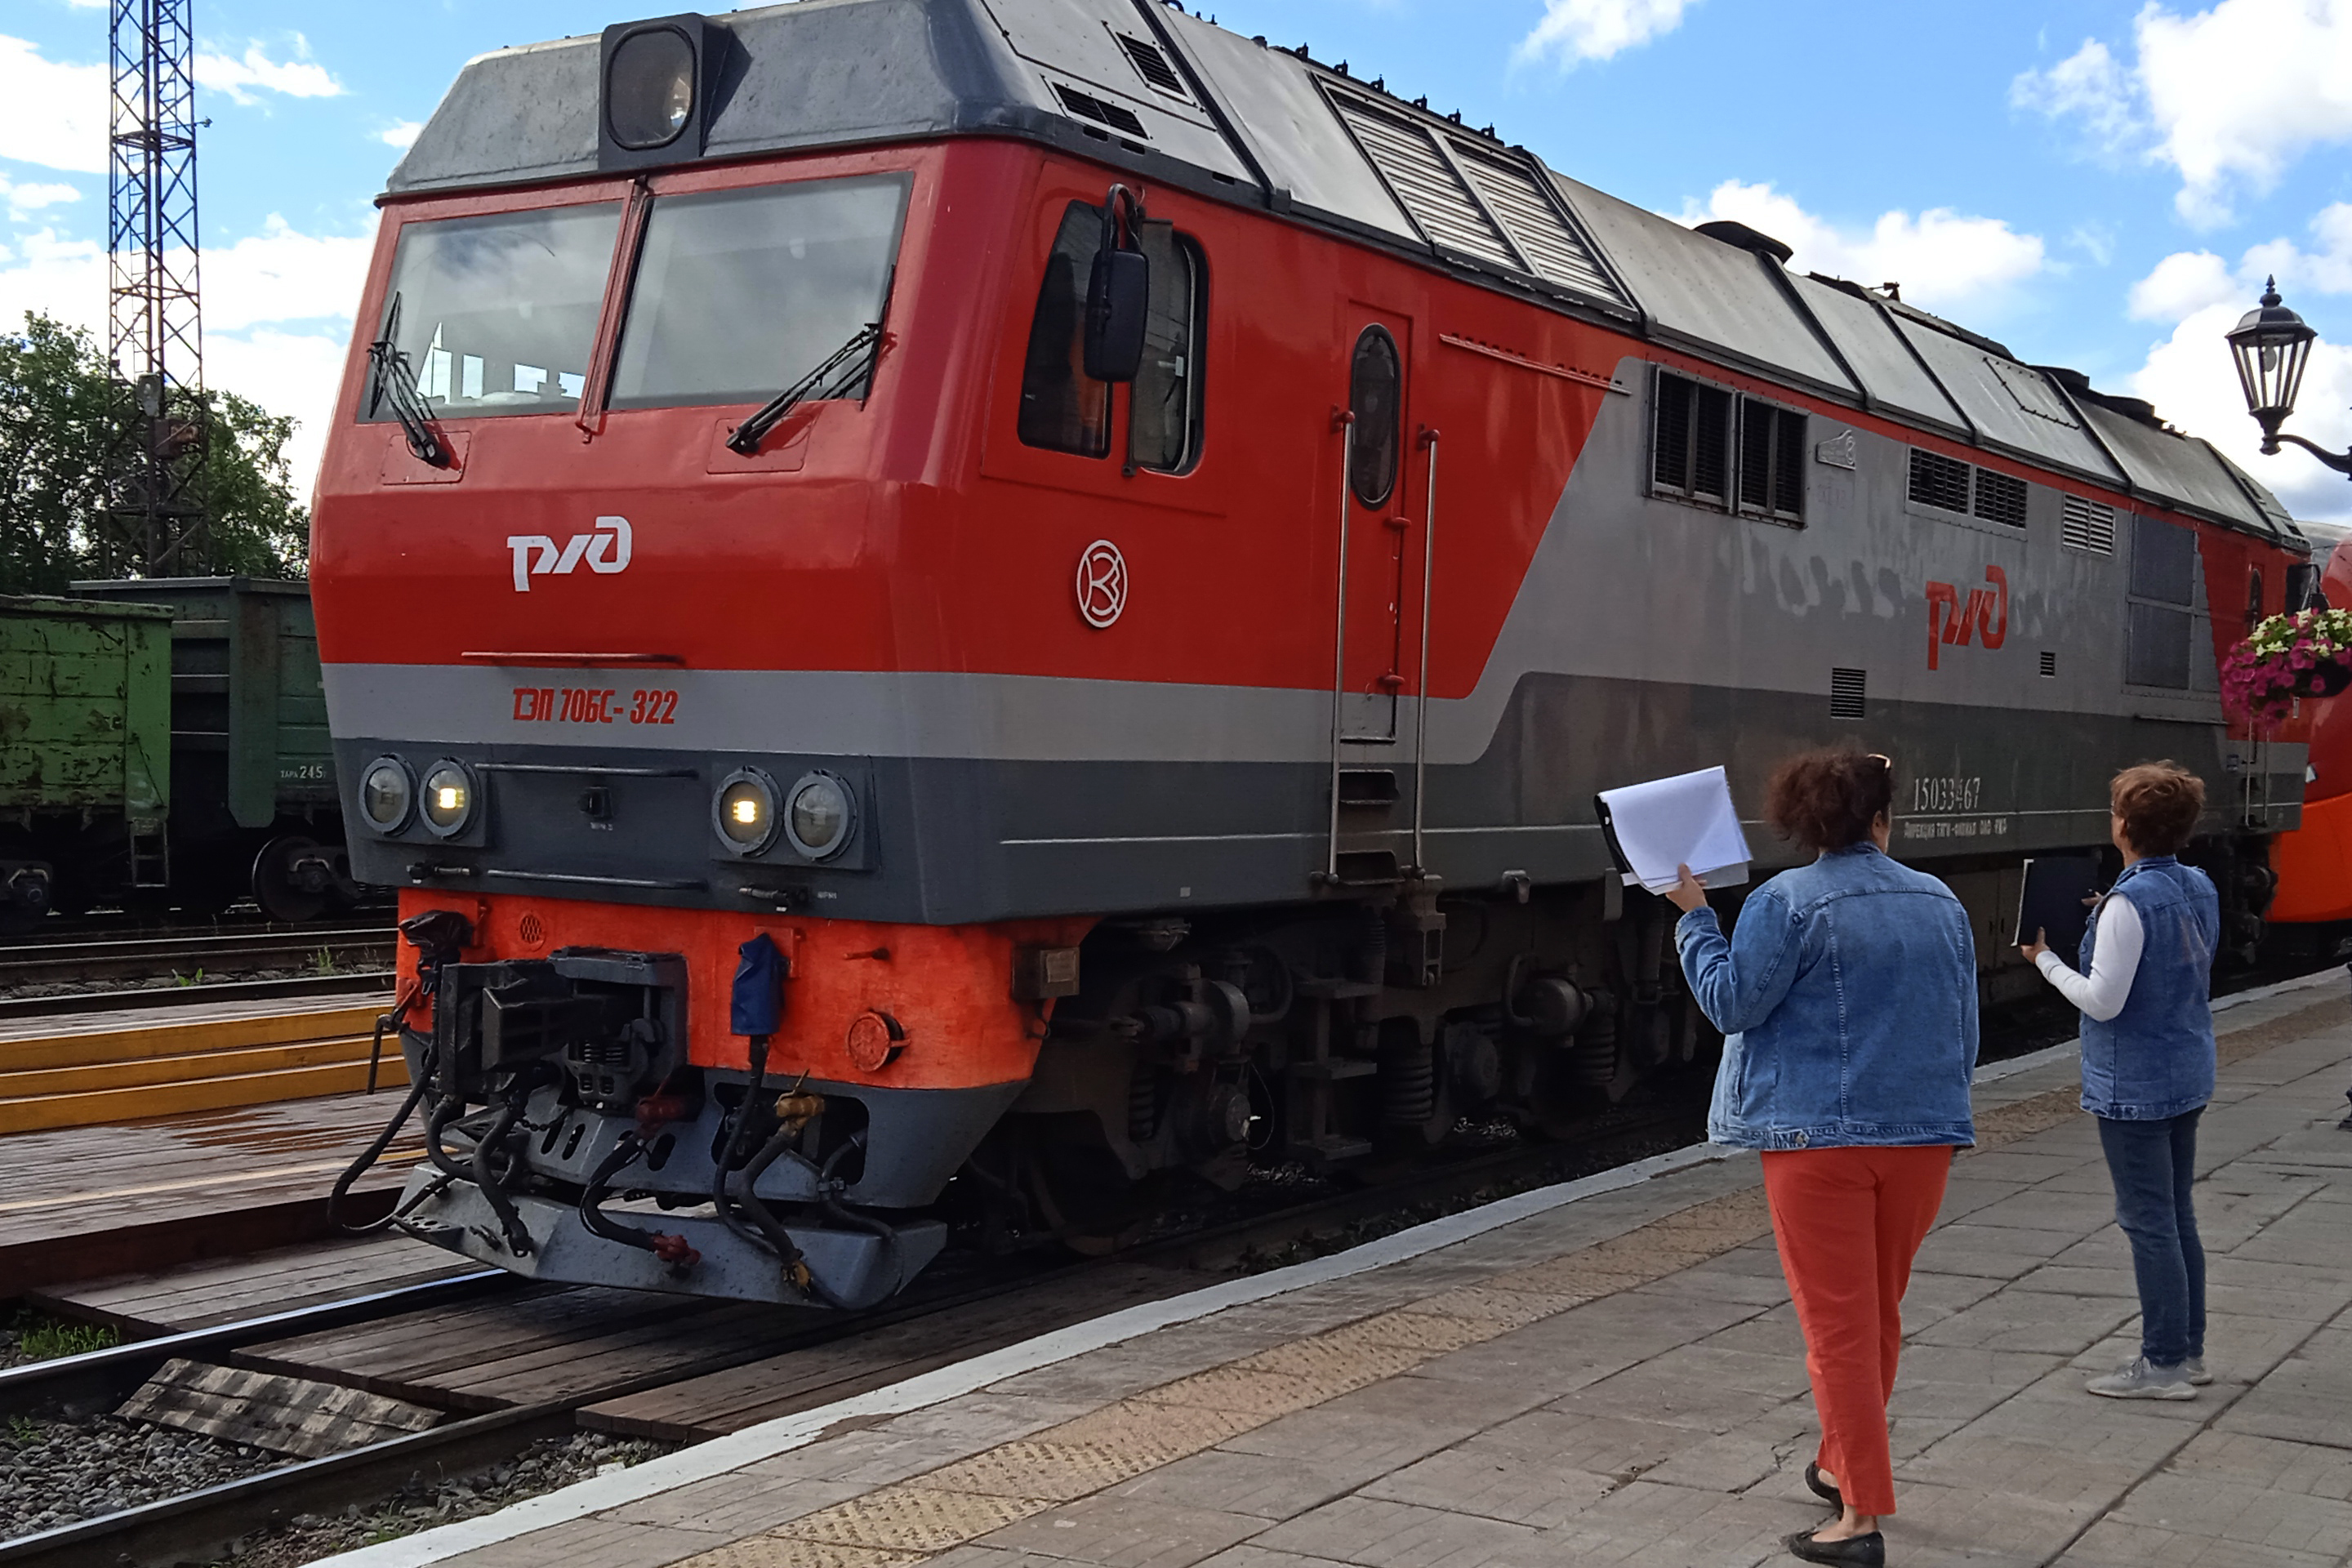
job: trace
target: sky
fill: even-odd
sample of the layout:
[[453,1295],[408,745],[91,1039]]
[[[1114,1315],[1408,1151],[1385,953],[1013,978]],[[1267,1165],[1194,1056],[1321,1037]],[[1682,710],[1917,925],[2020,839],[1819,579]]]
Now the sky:
[[[1685,222],[1733,216],[1793,245],[1796,267],[1902,288],[1902,297],[2004,342],[2027,363],[2073,365],[2104,390],[2145,396],[2177,426],[2215,441],[2307,519],[2352,525],[2352,485],[2296,449],[2261,458],[2221,339],[2273,273],[2286,299],[2321,334],[2292,429],[2341,450],[2352,433],[2352,0],[2221,0],[2202,8],[2159,0],[1974,0],[1966,5],[1811,0],[1203,0],[1223,26],[1313,52],[1532,149],[1560,172]],[[297,481],[309,488],[344,354],[385,177],[466,59],[488,48],[594,31],[633,14],[566,0],[414,0],[388,6],[272,0],[195,0],[206,378],[297,419]],[[0,329],[33,310],[101,330],[105,308],[105,0],[10,0],[0,11]]]

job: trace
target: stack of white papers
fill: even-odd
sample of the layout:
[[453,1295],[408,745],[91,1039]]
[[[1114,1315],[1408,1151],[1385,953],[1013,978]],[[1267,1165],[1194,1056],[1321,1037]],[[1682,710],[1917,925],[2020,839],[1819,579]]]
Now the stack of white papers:
[[1732,801],[1725,769],[1717,767],[1599,793],[1601,816],[1628,869],[1623,879],[1626,886],[1639,885],[1661,893],[1679,881],[1678,868],[1686,864],[1707,887],[1734,886],[1747,881],[1751,855]]

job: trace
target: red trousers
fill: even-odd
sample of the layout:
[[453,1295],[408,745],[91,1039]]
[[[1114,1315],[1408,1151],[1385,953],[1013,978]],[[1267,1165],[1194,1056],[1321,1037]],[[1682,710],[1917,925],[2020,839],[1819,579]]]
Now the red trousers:
[[1834,1476],[1845,1501],[1861,1514],[1884,1515],[1895,1510],[1886,1412],[1902,1346],[1901,1304],[1916,1254],[1940,1207],[1954,1152],[1950,1146],[1850,1147],[1763,1152],[1764,1183],[1782,1266],[1807,1346],[1807,1368],[1822,1432],[1818,1464]]

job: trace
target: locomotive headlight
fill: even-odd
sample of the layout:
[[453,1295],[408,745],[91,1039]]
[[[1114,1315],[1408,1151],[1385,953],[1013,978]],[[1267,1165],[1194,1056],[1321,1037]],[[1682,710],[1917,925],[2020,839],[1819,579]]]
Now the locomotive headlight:
[[415,787],[408,767],[396,757],[383,756],[371,763],[362,775],[359,793],[362,816],[374,831],[388,836],[398,832],[407,822],[415,802]]
[[607,65],[605,106],[610,136],[621,148],[643,152],[669,145],[686,130],[695,110],[697,52],[686,34],[673,26],[657,26],[629,33],[613,45]]
[[450,759],[436,763],[425,775],[421,811],[427,828],[438,837],[452,837],[463,832],[474,816],[477,789],[470,773],[461,763]]
[[792,790],[784,821],[785,832],[793,847],[811,859],[825,859],[836,854],[847,844],[854,823],[854,799],[843,782],[826,773],[811,773],[796,783]]
[[778,826],[778,795],[772,778],[757,769],[743,769],[730,774],[722,783],[713,800],[713,823],[721,841],[735,854],[749,856],[763,851],[772,841]]

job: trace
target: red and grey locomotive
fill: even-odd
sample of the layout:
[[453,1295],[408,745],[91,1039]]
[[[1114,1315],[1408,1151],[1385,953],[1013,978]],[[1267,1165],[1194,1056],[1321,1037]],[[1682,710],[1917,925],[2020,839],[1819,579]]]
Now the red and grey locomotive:
[[2313,593],[2307,546],[2263,487],[2151,412],[1874,290],[1789,269],[1785,247],[1738,226],[1679,226],[1554,173],[1534,155],[1349,74],[1147,0],[814,0],[488,54],[467,66],[394,176],[319,491],[312,581],[356,875],[401,886],[409,974],[402,1032],[434,1147],[402,1203],[414,1232],[525,1275],[786,1301],[873,1302],[941,1248],[943,1198],[1077,1234],[1114,1221],[1119,1193],[1160,1171],[1235,1184],[1256,1160],[1326,1164],[1438,1139],[1465,1113],[1554,1126],[1710,1047],[1674,965],[1664,904],[1621,883],[1593,811],[1596,789],[1727,760],[1744,808],[1787,749],[1846,738],[1899,759],[1896,853],[1950,879],[1980,921],[1988,987],[2006,983],[2000,922],[2024,855],[2105,842],[2105,780],[2121,763],[2169,754],[2209,777],[2214,811],[2198,851],[2223,885],[2234,944],[2260,934],[2269,837],[2297,824],[2305,752],[2223,721],[2215,655],[2242,622]]

